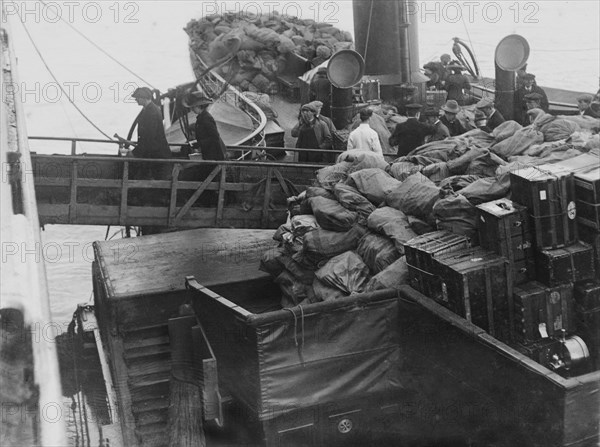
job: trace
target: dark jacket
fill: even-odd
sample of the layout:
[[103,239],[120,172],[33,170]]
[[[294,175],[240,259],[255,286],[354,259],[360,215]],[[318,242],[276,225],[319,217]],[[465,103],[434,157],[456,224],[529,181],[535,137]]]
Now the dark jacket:
[[[327,124],[322,119],[317,118],[310,124],[303,122],[298,122],[291,131],[292,137],[297,137],[296,148],[313,149],[332,149],[332,137]],[[331,162],[331,158],[330,154],[314,153],[300,153],[298,157],[298,162]]]
[[466,130],[462,125],[458,119],[455,119],[454,122],[450,123],[447,118],[446,116],[441,116],[440,121],[447,127],[449,131],[451,136],[457,136],[462,134],[466,132]]
[[323,103],[323,106],[320,113],[326,117],[330,117],[331,113],[330,109],[331,103],[331,84],[327,77],[316,75],[315,76],[310,85],[310,93],[309,97],[311,101],[317,100]]
[[226,147],[220,136],[214,119],[207,109],[204,109],[197,117],[195,125],[195,134],[197,142],[194,147],[200,149],[203,160],[225,160]]
[[502,115],[498,110],[494,110],[494,111],[491,116],[487,119],[487,127],[492,131],[501,124],[506,121]]
[[397,156],[402,156],[406,155],[414,149],[422,145],[426,136],[429,135],[433,135],[437,132],[437,128],[431,125],[419,122],[416,118],[408,118],[407,122],[400,123],[398,124],[389,139],[389,144],[392,146],[398,146]]
[[463,90],[470,90],[471,86],[469,80],[465,75],[453,73],[447,76],[444,89],[448,92],[447,100],[456,100],[459,105],[464,105],[464,99]]
[[167,142],[163,125],[163,120],[160,108],[152,102],[143,107],[136,119],[137,123],[138,144],[132,152],[135,158],[171,158],[172,155]]
[[542,96],[541,103],[541,107],[544,112],[548,112],[549,108],[549,103],[545,91],[541,88],[534,84],[530,90],[526,90],[524,86],[515,91],[515,99],[514,104],[515,116],[515,120],[524,126],[529,125],[529,119],[527,115],[527,107],[525,97],[525,95],[532,93],[537,93]]

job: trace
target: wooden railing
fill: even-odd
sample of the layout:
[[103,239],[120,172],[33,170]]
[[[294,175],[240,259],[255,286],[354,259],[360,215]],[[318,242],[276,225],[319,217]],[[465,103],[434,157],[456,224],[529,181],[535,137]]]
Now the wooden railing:
[[[33,175],[38,201],[40,224],[64,224],[141,226],[145,225],[178,228],[221,227],[254,228],[276,228],[285,221],[287,210],[286,198],[296,194],[312,184],[317,169],[322,168],[322,164],[283,163],[259,161],[194,161],[179,159],[157,160],[112,156],[80,155],[49,155],[33,154],[31,169],[24,168],[24,172]],[[162,175],[158,178],[142,178],[140,171],[153,167],[161,166]]]

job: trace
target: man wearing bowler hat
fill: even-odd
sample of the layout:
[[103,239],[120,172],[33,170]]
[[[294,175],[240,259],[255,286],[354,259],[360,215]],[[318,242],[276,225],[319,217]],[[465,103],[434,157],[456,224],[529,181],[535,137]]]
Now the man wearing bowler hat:
[[397,146],[398,150],[397,154],[399,157],[407,155],[414,149],[422,145],[426,136],[435,134],[437,130],[434,126],[419,122],[420,111],[422,107],[420,104],[407,104],[406,109],[408,117],[407,121],[398,124],[389,139],[390,146]]
[[462,134],[466,132],[466,130],[457,118],[457,114],[461,111],[459,104],[454,100],[449,100],[440,108],[444,113],[440,120],[448,129],[451,136],[457,136]]
[[423,113],[425,117],[426,123],[431,125],[436,128],[436,133],[425,138],[425,143],[436,141],[444,140],[446,138],[451,137],[448,128],[441,122],[439,112],[436,108],[429,106],[431,107],[426,107]]
[[476,105],[476,109],[481,111],[485,115],[487,122],[487,126],[491,131],[493,130],[505,121],[505,120],[501,113],[494,108],[494,103],[491,99],[487,98],[482,98]]
[[[525,73],[520,78],[524,85],[515,91],[515,96],[514,107],[515,111],[514,116],[516,121],[525,126],[529,124],[529,120],[526,113],[529,108],[541,108],[544,112],[548,112],[549,106],[547,96],[543,89],[537,86],[535,82],[535,75],[530,73]],[[526,95],[536,94],[540,95],[539,103],[539,107],[528,107]]]
[[202,92],[196,91],[189,94],[183,101],[183,105],[191,109],[197,116],[195,126],[195,133],[196,141],[191,142],[193,149],[199,149],[204,160],[225,160],[226,156],[226,147],[220,136],[214,119],[208,111],[208,107],[213,101],[209,98],[205,97]]

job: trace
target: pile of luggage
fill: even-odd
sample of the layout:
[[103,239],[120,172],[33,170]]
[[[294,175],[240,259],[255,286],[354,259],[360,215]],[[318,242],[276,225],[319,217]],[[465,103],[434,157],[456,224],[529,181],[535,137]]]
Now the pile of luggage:
[[270,93],[276,90],[276,76],[286,71],[287,55],[293,52],[310,61],[322,62],[341,49],[352,48],[352,37],[350,33],[339,29],[328,23],[319,23],[312,20],[283,15],[275,11],[267,15],[250,16],[242,13],[232,13],[209,15],[198,20],[192,19],[184,29],[189,36],[192,64],[196,73],[203,71],[194,55],[198,55],[207,63],[216,63],[233,56],[232,60],[218,69],[223,77],[231,84],[237,86],[243,91]]
[[350,151],[340,155],[336,164],[317,171],[315,185],[299,196],[290,199],[290,218],[275,234],[281,246],[263,256],[262,269],[271,273],[282,287],[284,307],[310,302],[334,299],[355,293],[408,284],[500,339],[520,349],[537,360],[549,363],[559,338],[582,336],[596,361],[600,363],[600,281],[600,148],[597,143],[598,134],[576,130],[578,125],[559,126],[569,129],[561,140],[531,144],[529,148],[538,151],[540,145],[561,150],[549,150],[529,165],[494,151],[494,144],[517,135],[520,130],[537,132],[533,126],[517,129],[514,122],[509,122],[495,135],[478,130],[421,147],[389,164],[368,151]]

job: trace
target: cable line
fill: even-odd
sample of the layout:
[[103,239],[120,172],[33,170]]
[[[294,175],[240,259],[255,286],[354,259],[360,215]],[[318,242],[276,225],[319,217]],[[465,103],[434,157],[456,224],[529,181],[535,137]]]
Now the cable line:
[[[141,77],[115,58],[102,48],[81,32],[77,29],[70,23],[61,16],[60,15],[59,19],[68,25],[72,29],[91,44],[100,51],[112,60],[131,74],[146,84],[153,89],[157,89],[151,83]],[[47,6],[47,3],[43,0],[38,0],[43,4]]]
[[34,48],[41,60],[47,70],[60,89],[63,93],[67,97],[69,101],[82,116],[99,132],[109,140],[115,140],[99,128],[91,119],[87,117],[85,113],[77,106],[61,84],[60,83],[46,62],[25,24],[24,21],[21,21],[22,25]]

